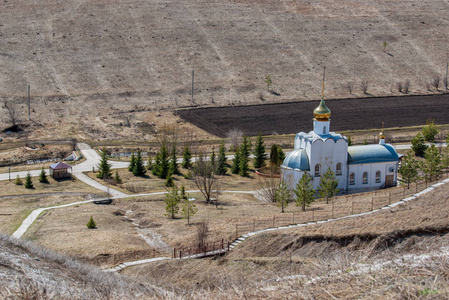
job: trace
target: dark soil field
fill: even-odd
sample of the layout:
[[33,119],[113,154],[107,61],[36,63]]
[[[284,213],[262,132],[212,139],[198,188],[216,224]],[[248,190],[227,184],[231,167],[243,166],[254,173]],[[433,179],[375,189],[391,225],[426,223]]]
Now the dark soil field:
[[[424,125],[428,119],[434,119],[436,124],[449,124],[449,94],[442,94],[438,95],[390,97],[353,99],[326,100],[327,105],[331,111],[331,131],[359,130],[366,129],[380,128],[384,121],[386,127],[399,127]],[[178,111],[179,116],[189,122],[217,136],[224,137],[231,129],[239,129],[249,136],[254,136],[260,132],[264,135],[275,134],[290,134],[302,131],[309,132],[313,127],[313,111],[320,101],[304,101],[286,103],[261,105],[203,108]]]

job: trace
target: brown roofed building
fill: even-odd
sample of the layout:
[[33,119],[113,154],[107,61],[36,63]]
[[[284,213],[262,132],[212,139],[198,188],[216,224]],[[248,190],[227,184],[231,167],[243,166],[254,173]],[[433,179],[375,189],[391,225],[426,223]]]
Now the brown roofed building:
[[64,178],[71,178],[72,172],[72,167],[66,164],[61,162],[58,162],[49,166],[50,176],[55,179]]

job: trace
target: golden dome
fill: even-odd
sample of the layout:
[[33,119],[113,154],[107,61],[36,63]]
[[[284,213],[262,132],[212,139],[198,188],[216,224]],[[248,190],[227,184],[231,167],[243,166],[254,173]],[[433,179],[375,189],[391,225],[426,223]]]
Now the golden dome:
[[331,113],[330,109],[327,107],[324,101],[324,98],[322,98],[320,103],[318,107],[314,110],[313,115],[314,115],[314,119],[318,121],[329,121]]
[[384,132],[384,122],[382,122],[382,130],[379,134],[379,138],[381,139],[385,139],[386,138],[386,134]]

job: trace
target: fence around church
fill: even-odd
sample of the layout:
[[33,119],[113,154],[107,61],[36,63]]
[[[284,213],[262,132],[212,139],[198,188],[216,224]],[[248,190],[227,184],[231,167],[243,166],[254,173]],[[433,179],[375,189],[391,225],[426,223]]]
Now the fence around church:
[[[306,211],[302,211],[300,207],[297,212],[289,212],[277,214],[269,217],[262,217],[243,223],[235,224],[235,232],[232,234],[235,239],[244,234],[259,230],[284,226],[329,220],[355,214],[367,212],[392,204],[410,196],[426,188],[437,181],[431,183],[423,181],[411,184],[409,188],[406,186],[374,191],[369,193],[361,193],[337,196],[329,200],[329,205],[323,200],[316,202],[310,207],[306,207]],[[292,202],[288,205],[296,205]]]

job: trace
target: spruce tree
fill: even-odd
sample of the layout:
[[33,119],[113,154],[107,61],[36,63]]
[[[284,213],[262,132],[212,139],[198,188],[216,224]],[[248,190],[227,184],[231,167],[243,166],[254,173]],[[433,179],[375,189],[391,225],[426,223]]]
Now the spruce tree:
[[181,187],[181,192],[180,190],[181,196],[180,194],[181,199],[187,199],[187,196],[185,192],[185,188],[183,184]]
[[148,157],[147,166],[147,170],[151,171],[152,170],[153,162],[151,155],[149,153]]
[[179,174],[178,163],[177,164],[176,148],[174,144],[172,149],[170,163],[169,169],[170,167],[170,172],[173,174]]
[[297,184],[295,189],[294,190],[296,197],[295,202],[296,200],[296,206],[301,206],[303,211],[307,210],[306,209],[306,206],[309,206],[314,200],[315,191],[313,188],[312,182],[312,178],[306,173],[305,172]]
[[420,167],[424,174],[426,179],[428,178],[431,182],[433,178],[437,178],[440,174],[441,170],[440,162],[441,164],[441,158],[437,148],[436,148],[434,144],[433,144],[425,151],[424,156],[425,160],[421,162]]
[[30,173],[28,171],[25,181],[25,188],[29,189],[33,189],[34,188],[31,177]]
[[132,172],[134,176],[143,176],[146,172],[146,170],[143,161],[142,162],[141,152],[142,151],[138,150],[134,165]]
[[266,150],[264,145],[264,141],[261,134],[259,133],[255,144],[254,155],[255,156],[253,164],[254,164],[254,168],[258,169],[263,167],[265,166],[265,162],[267,158],[267,154],[265,152]]
[[97,166],[98,170],[97,178],[103,179],[107,179],[111,177],[112,174],[111,173],[110,169],[111,167],[108,161],[106,150],[104,147],[101,151],[101,159],[99,165]]
[[279,147],[278,145],[278,159],[279,159],[278,163],[278,167],[282,164],[285,158],[285,153],[280,145]]
[[401,181],[407,185],[408,190],[410,186],[410,183],[416,182],[416,181],[418,177],[418,164],[414,157],[413,153],[410,151],[406,155],[401,163],[401,167],[398,171],[401,175],[402,179]]
[[134,152],[131,153],[130,163],[128,167],[128,170],[131,172],[133,172],[134,169],[136,164],[136,158],[134,154]]
[[122,182],[122,180],[120,176],[119,175],[118,171],[116,169],[114,179],[117,184],[121,184]]
[[223,143],[220,147],[219,152],[217,164],[217,172],[215,172],[219,175],[223,175],[226,174],[227,170],[226,155],[226,150],[224,145]]
[[425,145],[425,139],[421,132],[420,132],[411,140],[411,144],[412,144],[411,148],[414,152],[416,156],[424,156],[424,154],[426,150],[428,147],[429,146]]
[[187,219],[187,224],[190,225],[190,219],[198,210],[193,202],[194,201],[189,201],[186,196],[186,198],[182,198],[181,203],[181,214],[184,219]]
[[172,189],[165,194],[165,197],[164,202],[166,205],[165,209],[167,213],[165,215],[171,218],[172,219],[174,219],[179,210],[179,205],[180,199],[178,191],[176,187],[173,187]]
[[189,148],[188,145],[186,145],[183,152],[183,158],[182,165],[181,163],[182,168],[187,169],[191,168],[191,158],[192,156]]
[[249,157],[251,149],[251,142],[249,138],[245,136],[244,135],[242,143],[240,147],[239,175],[246,177],[249,176]]
[[231,172],[234,174],[239,174],[240,170],[240,151],[235,151],[234,157],[233,159],[233,163],[231,167]]
[[213,148],[211,153],[210,160],[210,161],[213,166],[217,166],[216,157],[214,149]]
[[42,168],[42,169],[38,179],[40,183],[49,183],[48,179],[46,175],[46,173],[43,167]]
[[172,187],[174,186],[174,182],[171,171],[170,170],[166,177],[165,186],[168,187]]
[[170,167],[169,163],[168,152],[165,143],[164,143],[156,156],[156,161],[154,166],[153,167],[152,171],[155,173],[152,173],[162,179],[166,179],[169,172]]
[[281,212],[284,213],[284,209],[288,206],[290,196],[290,192],[288,190],[287,184],[283,181],[281,181],[281,182],[277,188],[276,189],[275,193],[275,197],[277,204],[278,207],[281,207]]
[[321,177],[320,183],[318,189],[321,198],[326,198],[326,203],[328,204],[329,203],[329,199],[338,194],[339,190],[337,187],[339,182],[331,168],[329,167],[325,174]]
[[90,229],[94,229],[96,228],[96,224],[94,220],[93,219],[92,214],[91,216],[86,226],[88,226],[86,227]]

